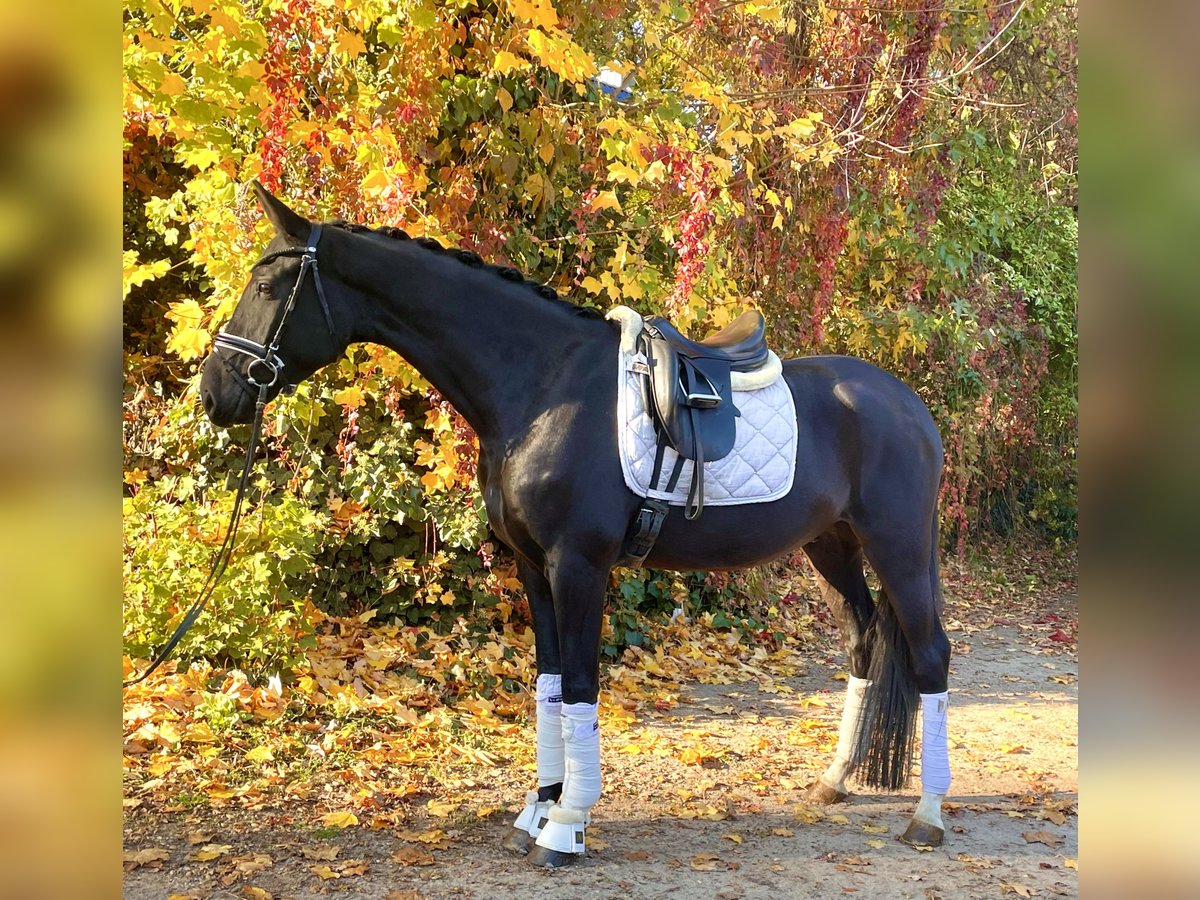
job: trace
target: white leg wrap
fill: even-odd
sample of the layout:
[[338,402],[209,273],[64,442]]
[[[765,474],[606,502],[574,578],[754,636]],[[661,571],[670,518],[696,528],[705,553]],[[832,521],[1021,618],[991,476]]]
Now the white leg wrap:
[[586,813],[598,800],[601,794],[600,737],[598,727],[598,704],[575,703],[563,704],[561,721],[562,739],[565,746],[565,773],[562,794],[558,804],[568,809],[582,810]]
[[587,810],[554,805],[549,809],[548,820],[538,836],[536,842],[538,846],[565,853],[582,854],[585,850],[585,836],[587,817]]
[[564,741],[561,721],[562,709],[561,674],[539,674],[537,680],[536,703],[537,723],[536,727],[538,784],[542,787],[563,782],[565,775]]
[[922,712],[922,749],[921,753],[923,794],[943,796],[948,792],[951,781],[948,753],[947,720],[948,692],[935,694],[921,694]]
[[827,770],[822,774],[821,779],[826,785],[846,793],[845,778],[849,774],[860,727],[865,695],[872,682],[851,675],[848,679],[843,712],[840,725],[839,736],[834,758]]

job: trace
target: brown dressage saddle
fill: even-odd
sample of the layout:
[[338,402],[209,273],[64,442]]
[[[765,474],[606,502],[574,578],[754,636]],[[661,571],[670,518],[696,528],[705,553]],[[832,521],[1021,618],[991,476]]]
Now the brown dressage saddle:
[[685,460],[695,461],[684,515],[691,521],[701,514],[704,502],[704,462],[722,459],[732,451],[736,437],[736,420],[740,415],[732,400],[731,372],[750,372],[764,365],[769,357],[763,316],[755,310],[741,315],[725,328],[700,342],[687,338],[662,316],[645,317],[638,347],[646,362],[642,372],[645,405],[655,423],[658,445],[650,487],[658,491],[666,446],[672,448],[679,455],[662,491],[674,492]]

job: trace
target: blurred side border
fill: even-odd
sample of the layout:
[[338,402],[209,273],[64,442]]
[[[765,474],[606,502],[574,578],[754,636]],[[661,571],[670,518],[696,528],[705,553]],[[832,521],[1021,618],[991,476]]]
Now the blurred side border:
[[0,862],[6,897],[119,896],[121,891],[120,626],[120,165],[121,161],[120,12],[116,5],[48,0],[34,4],[2,0],[0,7],[0,575]]
[[1200,858],[1195,854],[1192,817],[1200,799],[1196,754],[1200,732],[1195,685],[1199,684],[1196,509],[1200,494],[1200,291],[1197,286],[1197,242],[1200,237],[1200,103],[1195,36],[1200,33],[1200,5],[1182,0],[1160,0],[1139,4],[1103,0],[1082,5],[1080,21],[1081,270],[1080,274],[1081,422],[1080,875],[1083,896],[1196,896],[1200,888]]

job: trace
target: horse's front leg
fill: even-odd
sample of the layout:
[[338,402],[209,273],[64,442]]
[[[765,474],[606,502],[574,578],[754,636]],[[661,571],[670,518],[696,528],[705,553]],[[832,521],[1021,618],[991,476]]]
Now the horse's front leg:
[[537,671],[536,694],[537,769],[538,789],[527,794],[525,806],[514,822],[503,842],[505,849],[524,855],[538,836],[551,806],[561,796],[565,771],[564,744],[561,722],[562,706],[562,668],[551,587],[545,576],[539,568],[519,557],[518,572],[527,594],[535,638]]
[[564,751],[564,776],[561,795],[549,809],[528,859],[534,864],[554,868],[566,865],[585,852],[585,832],[590,810],[601,794],[600,738],[598,724],[599,651],[604,595],[609,569],[595,564],[579,553],[561,551],[548,555],[547,574],[552,588],[562,670],[562,699],[561,732]]

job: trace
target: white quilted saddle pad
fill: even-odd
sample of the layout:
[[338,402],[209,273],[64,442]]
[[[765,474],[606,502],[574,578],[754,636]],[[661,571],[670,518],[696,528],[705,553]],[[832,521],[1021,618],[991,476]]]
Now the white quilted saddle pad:
[[[793,395],[781,377],[771,384],[754,390],[733,391],[733,403],[741,413],[736,424],[735,448],[723,459],[705,463],[704,505],[724,506],[775,501],[790,492],[794,479],[797,443],[797,424]],[[672,505],[685,506],[694,462],[686,459],[674,493],[650,489],[657,443],[653,422],[645,407],[640,375],[630,369],[637,359],[646,360],[630,348],[631,341],[622,340],[618,378],[618,404],[619,450],[625,483],[635,494],[668,501]],[[664,487],[679,455],[670,447],[666,448],[660,485]]]

